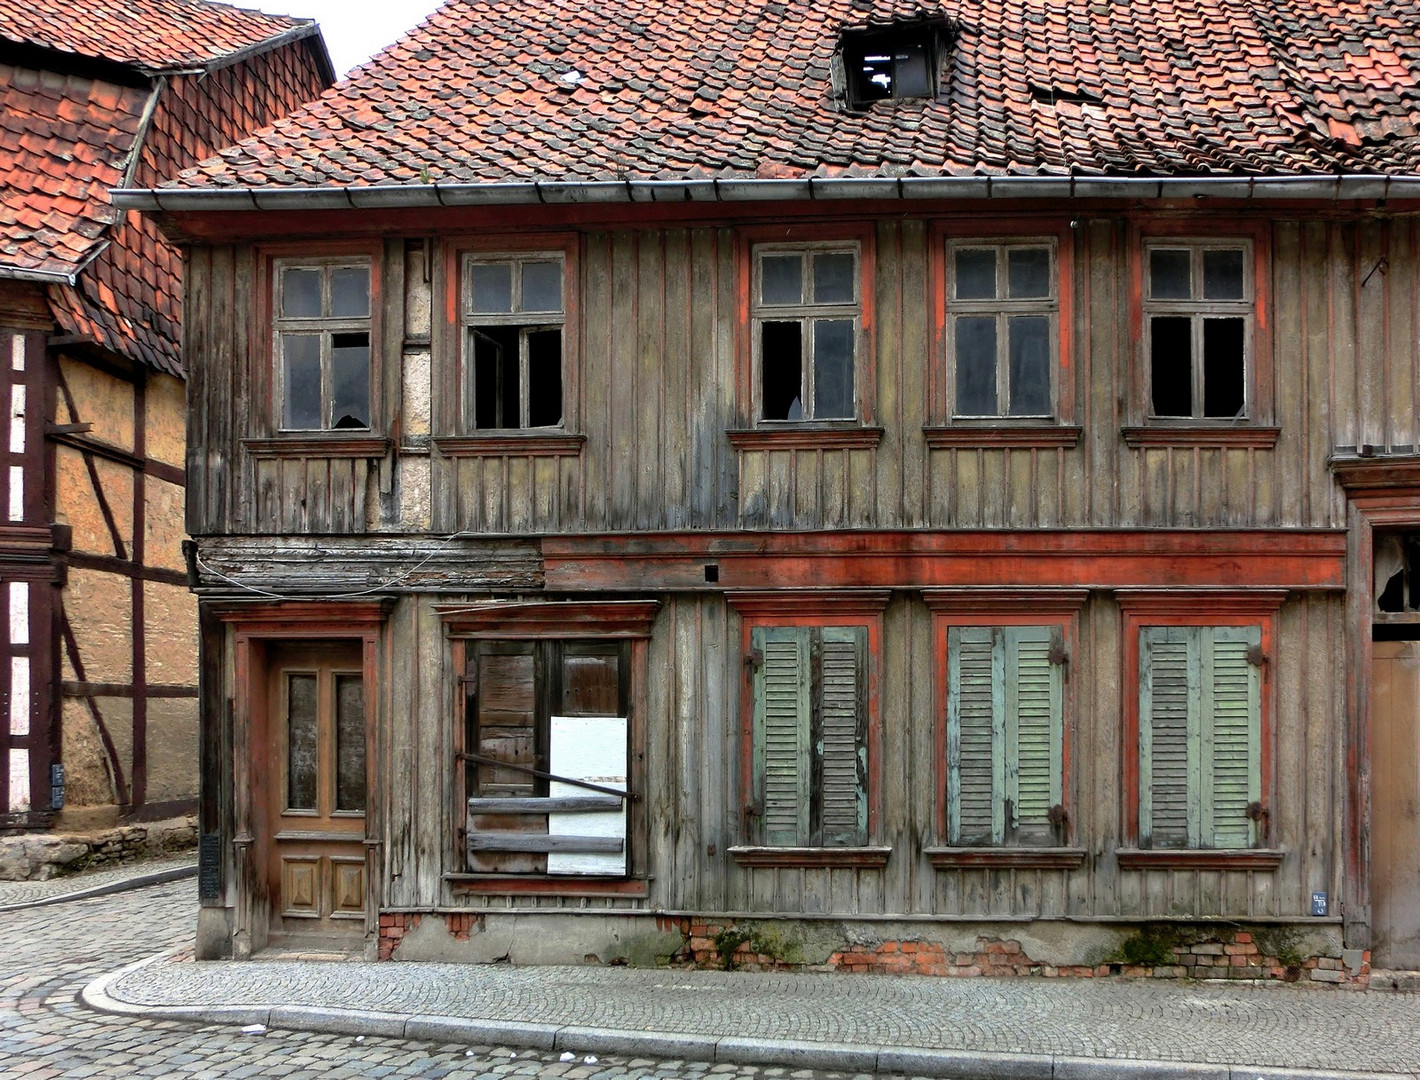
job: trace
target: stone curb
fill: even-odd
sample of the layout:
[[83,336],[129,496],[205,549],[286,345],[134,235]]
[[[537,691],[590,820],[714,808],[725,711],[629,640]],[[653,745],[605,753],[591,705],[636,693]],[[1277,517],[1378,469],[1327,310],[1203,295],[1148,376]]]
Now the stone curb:
[[1041,1054],[1015,1054],[949,1049],[837,1044],[684,1033],[643,1031],[443,1016],[418,1015],[308,1006],[150,1006],[125,1001],[110,994],[108,989],[132,972],[171,956],[175,950],[153,956],[93,980],[80,992],[80,1000],[91,1009],[117,1015],[234,1026],[260,1025],[288,1030],[555,1051],[798,1068],[854,1073],[892,1073],[966,1080],[1400,1080],[1420,1080],[1420,1074],[1352,1072],[1133,1059],[1116,1060]]
[[65,893],[32,900],[0,905],[0,913],[15,911],[103,896],[196,876],[198,871],[197,863],[134,876]]

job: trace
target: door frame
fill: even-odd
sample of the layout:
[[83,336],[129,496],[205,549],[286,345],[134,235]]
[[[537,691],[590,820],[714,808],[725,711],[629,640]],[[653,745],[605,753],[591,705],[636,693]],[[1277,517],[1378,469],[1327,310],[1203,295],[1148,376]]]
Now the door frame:
[[1348,559],[1347,624],[1349,628],[1344,756],[1347,777],[1344,804],[1344,855],[1343,936],[1347,948],[1370,950],[1372,941],[1371,862],[1370,830],[1372,817],[1371,764],[1374,579],[1374,531],[1420,529],[1420,455],[1357,456],[1333,457],[1329,466],[1346,496]]
[[271,720],[269,649],[275,643],[359,642],[361,646],[362,674],[366,689],[366,765],[367,797],[364,842],[366,872],[365,951],[372,959],[378,943],[378,913],[383,896],[382,847],[384,812],[376,765],[382,758],[380,736],[384,686],[380,646],[392,601],[290,601],[225,607],[214,612],[227,625],[232,662],[231,799],[232,812],[231,865],[235,890],[232,932],[232,958],[246,959],[267,945],[270,931],[268,875],[273,827],[265,791],[257,792],[253,786],[270,750]]

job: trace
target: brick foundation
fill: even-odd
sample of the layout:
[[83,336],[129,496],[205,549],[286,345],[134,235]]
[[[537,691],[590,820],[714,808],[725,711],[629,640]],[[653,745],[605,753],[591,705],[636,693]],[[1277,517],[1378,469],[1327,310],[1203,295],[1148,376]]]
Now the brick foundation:
[[419,926],[425,918],[442,920],[447,934],[455,941],[464,942],[468,941],[470,933],[478,924],[481,917],[475,913],[424,914],[420,913],[384,913],[379,916],[379,960],[390,960],[405,936]]

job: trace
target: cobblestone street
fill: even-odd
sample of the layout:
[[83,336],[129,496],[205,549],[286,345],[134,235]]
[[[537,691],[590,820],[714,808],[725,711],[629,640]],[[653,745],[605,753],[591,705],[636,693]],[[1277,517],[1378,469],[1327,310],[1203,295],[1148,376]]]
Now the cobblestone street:
[[562,1063],[558,1054],[484,1047],[449,1046],[381,1038],[277,1031],[252,1036],[232,1027],[196,1027],[168,1021],[111,1017],[90,1010],[77,1001],[78,992],[94,977],[163,949],[191,941],[196,913],[195,882],[187,880],[101,897],[0,914],[0,1076],[8,1080],[55,1080],[59,1078],[274,1077],[559,1077],[565,1080],[617,1080],[622,1077],[698,1078],[712,1072],[718,1078],[840,1076],[779,1069],[689,1062],[660,1062],[604,1056],[589,1065],[582,1058]]

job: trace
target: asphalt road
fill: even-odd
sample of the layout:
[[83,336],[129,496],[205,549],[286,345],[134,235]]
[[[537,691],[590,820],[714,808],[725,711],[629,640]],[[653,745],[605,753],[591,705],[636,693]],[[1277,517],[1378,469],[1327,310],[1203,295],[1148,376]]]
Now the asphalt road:
[[838,1074],[746,1066],[604,1057],[563,1062],[557,1054],[492,1047],[466,1047],[370,1037],[273,1031],[255,1035],[224,1027],[198,1027],[170,1021],[122,1018],[93,1012],[77,1000],[79,992],[93,978],[151,954],[191,942],[196,922],[195,882],[190,879],[91,899],[0,913],[0,1079],[5,1080],[57,1080],[61,1078],[231,1078],[448,1077],[453,1078],[558,1077],[568,1080],[621,1080],[645,1078],[672,1080],[844,1077]]

